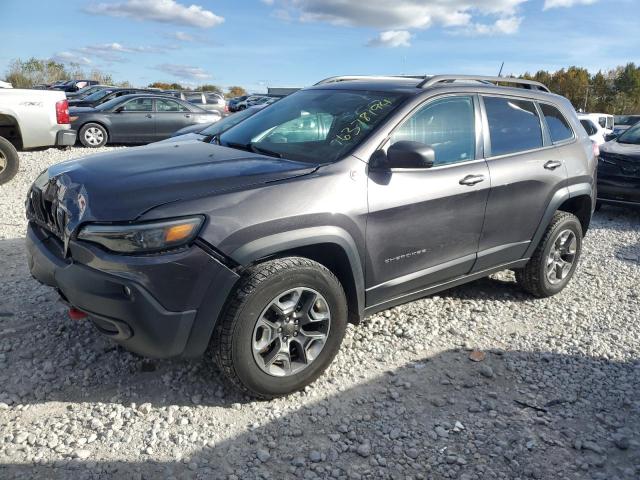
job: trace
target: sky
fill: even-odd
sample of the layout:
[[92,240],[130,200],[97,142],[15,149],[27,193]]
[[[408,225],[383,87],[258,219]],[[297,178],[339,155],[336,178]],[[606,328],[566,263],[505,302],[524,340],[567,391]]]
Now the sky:
[[76,62],[88,71],[94,68],[111,74],[116,81],[128,81],[140,87],[155,81],[176,82],[190,86],[209,83],[225,87],[240,85],[251,91],[262,92],[267,86],[298,87],[309,85],[331,75],[376,74],[422,74],[453,73],[496,75],[504,60],[503,74],[519,74],[543,69],[552,71],[575,64],[595,72],[631,62],[640,63],[640,0],[111,0],[0,0],[2,39],[0,43],[0,79],[13,58],[53,58],[64,63]]

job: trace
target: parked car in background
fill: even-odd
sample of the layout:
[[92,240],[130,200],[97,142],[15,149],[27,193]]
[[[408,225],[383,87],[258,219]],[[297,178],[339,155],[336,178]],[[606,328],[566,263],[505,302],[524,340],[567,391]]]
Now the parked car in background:
[[40,147],[58,146],[62,147],[75,144],[76,132],[71,129],[68,107],[68,102],[63,92],[57,91],[22,89],[0,89],[0,137],[6,140],[0,143],[0,183],[6,182],[18,172],[18,157],[9,146],[11,145],[20,151]]
[[609,114],[599,113],[581,113],[582,118],[588,118],[598,125],[603,128],[606,135],[613,133],[615,122],[614,116]]
[[109,143],[148,143],[170,137],[176,130],[192,124],[208,124],[220,117],[185,101],[161,95],[139,94],[131,94],[115,98],[94,108],[88,107],[78,107],[70,109],[70,117],[73,128],[78,131],[78,138],[85,147],[96,148]]
[[212,92],[174,91],[171,95],[191,103],[209,111],[214,112],[219,114],[220,118],[227,115],[228,111],[226,102],[222,96],[222,95]]
[[[28,195],[26,245],[29,268],[34,278],[57,289],[76,317],[87,317],[102,334],[140,355],[157,357],[213,355],[221,373],[248,395],[270,398],[301,390],[322,375],[339,350],[348,322],[507,269],[514,270],[517,283],[534,297],[548,297],[563,291],[576,271],[595,202],[596,156],[569,100],[553,94],[541,83],[516,78],[443,75],[423,78],[361,77],[332,78],[290,95],[220,134],[216,145],[197,141],[147,145],[53,165],[36,179]],[[57,208],[69,213],[63,225],[49,221],[51,196],[58,200]]]
[[632,204],[640,206],[640,121],[615,138],[601,146],[598,165],[598,202],[626,205]]
[[257,105],[248,108],[242,111],[226,117],[214,123],[202,125],[192,125],[181,129],[177,131],[168,139],[161,142],[171,142],[198,139],[215,136],[220,134],[263,109],[267,105]]
[[613,134],[616,135],[620,135],[626,130],[640,121],[640,115],[615,115],[615,124]]
[[51,87],[53,89],[61,90],[67,92],[75,92],[87,86],[95,85],[99,83],[98,81],[94,80],[81,80],[73,79],[75,80],[70,80],[62,84]]
[[66,92],[67,98],[71,100],[75,100],[84,98],[100,90],[108,88],[112,89],[119,88],[112,85],[105,85],[97,84],[93,85],[87,86],[81,89],[76,92]]
[[69,100],[69,107],[94,107],[118,97],[131,94],[163,94],[163,93],[147,89],[131,88],[104,88],[93,93],[83,98]]
[[227,103],[228,108],[230,112],[236,112],[237,110],[237,104],[247,99],[249,95],[243,95],[245,96],[240,96],[229,99]]
[[239,111],[254,105],[266,102],[270,98],[263,95],[253,95],[240,102],[236,103],[236,110]]
[[577,114],[580,122],[587,132],[592,141],[594,141],[598,146],[603,144],[606,140],[605,139],[606,133],[605,129],[601,127],[599,123],[595,123],[591,118],[582,114]]

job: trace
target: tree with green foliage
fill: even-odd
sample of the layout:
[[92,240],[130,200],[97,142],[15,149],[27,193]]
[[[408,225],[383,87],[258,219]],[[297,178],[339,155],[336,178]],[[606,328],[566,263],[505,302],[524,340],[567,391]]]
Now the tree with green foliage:
[[185,90],[185,88],[180,84],[173,82],[175,83],[158,82],[154,82],[150,84],[149,83],[148,87],[153,88],[159,88],[163,90]]
[[219,86],[210,84],[205,84],[195,88],[196,91],[211,92],[216,93],[223,94],[222,90]]
[[95,80],[103,84],[113,84],[113,77],[98,70],[94,69],[87,73],[83,70],[79,64],[73,62],[66,65],[51,59],[38,59],[33,57],[25,61],[17,58],[10,63],[6,76],[6,80],[12,84],[15,88],[31,88],[37,85],[46,85],[70,79],[88,79]]
[[534,74],[526,73],[521,77],[538,81],[548,86],[552,92],[562,95],[569,99],[575,108],[588,112],[594,112],[616,114],[640,114],[640,66],[630,63],[605,72],[600,71],[592,75],[586,69],[572,66],[555,72],[539,71]]

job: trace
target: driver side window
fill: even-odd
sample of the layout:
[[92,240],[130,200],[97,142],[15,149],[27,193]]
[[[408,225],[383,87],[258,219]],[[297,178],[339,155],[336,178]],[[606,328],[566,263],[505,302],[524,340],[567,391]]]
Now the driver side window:
[[390,145],[400,141],[412,141],[419,142],[432,147],[435,153],[435,166],[456,163],[475,159],[476,154],[475,149],[476,140],[475,133],[475,121],[473,96],[452,96],[430,102],[422,107],[393,132],[390,139]]

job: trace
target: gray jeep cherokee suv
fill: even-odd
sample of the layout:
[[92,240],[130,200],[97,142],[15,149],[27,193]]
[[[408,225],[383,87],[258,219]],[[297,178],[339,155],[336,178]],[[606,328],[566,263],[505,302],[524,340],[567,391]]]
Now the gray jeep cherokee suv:
[[594,206],[596,161],[592,145],[569,102],[535,81],[488,77],[436,76],[432,77],[333,77],[285,98],[217,136],[174,144],[155,144],[98,155],[49,167],[34,183],[27,200],[29,265],[34,278],[57,289],[76,317],[87,315],[100,332],[138,354],[157,357],[197,356],[209,349],[228,378],[247,393],[268,398],[293,392],[315,380],[329,366],[341,343],[348,321],[505,269],[512,269],[523,288],[538,297],[554,295],[565,287],[575,270]]

